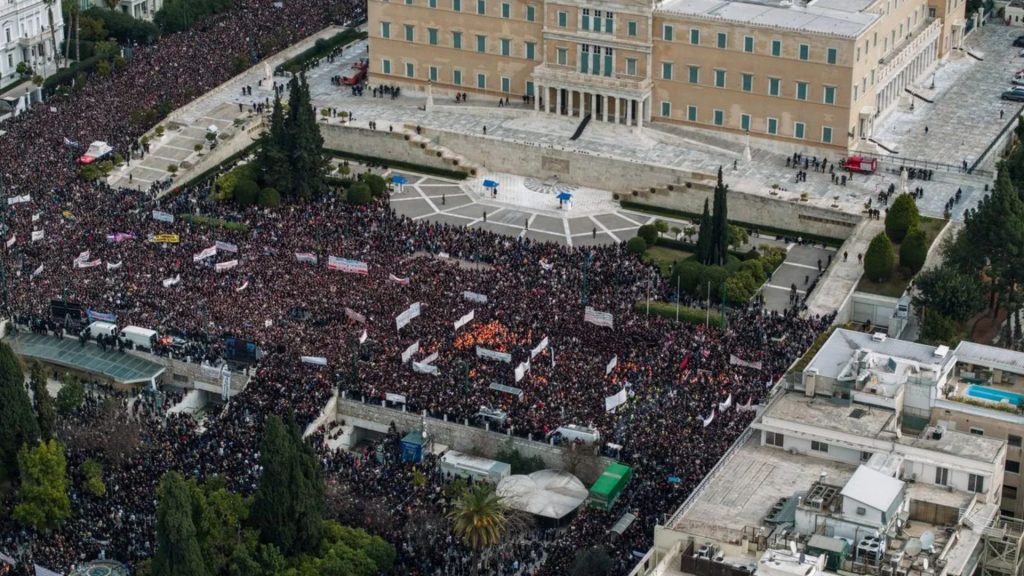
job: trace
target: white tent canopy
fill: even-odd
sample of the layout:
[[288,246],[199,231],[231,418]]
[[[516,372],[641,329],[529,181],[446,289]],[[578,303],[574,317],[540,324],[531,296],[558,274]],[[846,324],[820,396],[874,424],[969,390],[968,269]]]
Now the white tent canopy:
[[568,472],[546,469],[527,475],[514,475],[506,477],[498,484],[497,491],[498,495],[506,499],[510,508],[553,519],[560,519],[578,508],[588,498],[588,490],[580,480]]

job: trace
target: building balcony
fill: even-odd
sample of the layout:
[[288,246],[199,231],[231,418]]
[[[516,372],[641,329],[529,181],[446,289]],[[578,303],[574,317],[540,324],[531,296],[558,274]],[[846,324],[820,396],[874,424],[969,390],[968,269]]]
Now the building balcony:
[[942,21],[937,19],[932,19],[929,23],[910,35],[885,57],[879,60],[880,67],[878,76],[884,81],[897,73],[927,47],[937,43],[942,31]]
[[43,26],[40,31],[33,35],[27,34],[17,38],[17,42],[20,47],[30,47],[46,41],[49,37],[49,29]]
[[601,92],[626,98],[643,98],[649,94],[652,87],[651,79],[625,75],[618,73],[611,76],[605,76],[581,73],[570,68],[543,64],[536,67],[533,71],[533,80],[536,85],[580,89],[592,92]]

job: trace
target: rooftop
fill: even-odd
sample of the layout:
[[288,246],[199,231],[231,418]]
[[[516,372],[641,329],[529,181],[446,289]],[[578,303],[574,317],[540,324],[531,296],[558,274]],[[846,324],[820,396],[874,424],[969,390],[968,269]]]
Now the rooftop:
[[786,7],[777,1],[763,0],[669,0],[658,7],[659,12],[746,25],[787,29],[799,32],[855,38],[865,31],[879,16],[861,11],[871,4],[871,0],[819,0],[803,5],[798,1]]
[[7,340],[15,351],[20,355],[57,365],[98,375],[120,384],[131,384],[146,383],[159,376],[165,371],[164,367],[134,355],[122,353],[111,349],[104,351],[92,343],[82,346],[76,338],[58,338],[51,336],[27,333],[19,333]]
[[893,411],[859,404],[842,404],[834,402],[826,396],[807,397],[799,393],[790,392],[781,396],[770,405],[763,417],[768,424],[767,419],[774,419],[802,424],[832,431],[851,434],[864,438],[879,438],[886,432],[885,440],[895,440],[895,435],[890,432],[893,426],[895,417]]
[[844,486],[841,492],[844,498],[849,498],[878,510],[887,511],[899,497],[905,485],[902,481],[866,466],[858,467],[851,479]]
[[925,366],[931,366],[941,372],[953,359],[953,355],[948,353],[943,357],[935,355],[937,347],[891,338],[876,340],[871,334],[843,329],[836,329],[809,364],[808,369],[816,369],[821,377],[837,378],[843,371],[849,361],[859,349],[863,349],[878,354],[915,362]]
[[920,437],[903,436],[899,442],[904,445],[985,462],[994,462],[1000,456],[1000,452],[1005,441],[994,437],[977,435],[949,430],[943,432],[941,438],[936,439],[930,434],[930,430],[926,430]]
[[966,341],[960,342],[954,352],[958,362],[963,362],[990,367],[1017,374],[1024,374],[1024,353],[1012,350]]

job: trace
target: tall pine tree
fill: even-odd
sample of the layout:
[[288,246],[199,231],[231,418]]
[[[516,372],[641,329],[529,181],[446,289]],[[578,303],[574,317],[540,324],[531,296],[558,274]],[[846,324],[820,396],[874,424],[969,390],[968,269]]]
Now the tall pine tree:
[[33,444],[39,437],[39,427],[32,410],[31,400],[25,388],[24,375],[17,357],[6,343],[0,343],[0,480],[16,477],[18,451],[24,443]]
[[721,165],[718,172],[718,182],[715,191],[715,204],[714,213],[715,235],[715,247],[713,256],[719,266],[724,266],[727,262],[729,239],[729,226],[727,214],[727,187],[723,181],[723,174]]
[[56,413],[53,400],[46,387],[46,377],[41,364],[35,361],[31,368],[30,378],[38,425],[42,439],[48,440],[54,437],[56,418]]
[[308,84],[303,74],[290,80],[289,108],[286,123],[290,142],[289,157],[292,169],[291,188],[291,195],[294,200],[312,200],[323,192],[325,171],[327,163],[323,151],[323,140],[316,121],[316,115],[311,103]]
[[285,124],[285,117],[282,105],[279,97],[275,96],[270,122],[270,128],[263,136],[258,159],[261,172],[261,177],[264,188],[272,188],[284,195],[290,194],[292,183],[291,167],[289,156],[291,147],[288,130]]
[[705,199],[703,212],[699,224],[697,246],[697,256],[700,263],[707,265],[711,263],[712,237],[712,222],[709,207],[708,199]]
[[197,531],[193,514],[195,507],[190,487],[180,473],[171,471],[165,474],[161,480],[158,490],[159,503],[156,516],[157,546],[152,565],[153,576],[208,576],[210,572],[204,562],[197,536]]

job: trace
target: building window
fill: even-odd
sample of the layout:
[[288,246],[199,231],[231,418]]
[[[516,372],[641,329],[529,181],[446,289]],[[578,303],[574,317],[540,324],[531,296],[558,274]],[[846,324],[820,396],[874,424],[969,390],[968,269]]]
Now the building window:
[[687,120],[691,122],[697,122],[698,114],[698,110],[696,106],[690,105],[687,109]]
[[605,32],[609,34],[614,34],[614,17],[613,12],[605,12]]
[[776,57],[781,56],[782,48],[782,44],[781,40],[771,40],[771,55]]
[[799,49],[799,58],[804,61],[809,60],[810,54],[810,49],[809,45],[805,44],[800,44]]
[[437,6],[437,0],[428,0],[428,7],[431,8],[436,8]]
[[866,508],[864,507],[856,507],[856,514],[859,516],[865,516],[866,514]]
[[665,101],[661,101],[661,117],[671,117],[671,102]]
[[477,88],[482,89],[486,89],[487,85],[486,80],[486,74],[478,73],[477,76]]
[[969,430],[970,433],[975,435],[984,436],[984,430],[979,428],[973,427],[972,426]]
[[438,70],[436,66],[429,66],[429,80],[433,82],[438,82]]
[[586,74],[589,72],[590,54],[590,45],[583,44],[581,48],[581,52],[578,58],[579,65],[581,73]]
[[715,86],[719,88],[726,88],[726,70],[714,70]]
[[755,47],[755,41],[754,37],[750,36],[744,36],[744,52],[749,53],[753,53],[755,50],[754,45]]
[[1007,459],[1005,462],[1005,471],[1014,474],[1020,474],[1020,462]]
[[769,78],[769,96],[780,96],[780,87],[781,83],[780,79],[774,78]]
[[826,86],[824,88],[824,95],[823,100],[825,104],[835,104],[836,98],[836,87]]
[[796,98],[799,100],[806,100],[808,91],[808,84],[805,82],[796,82]]
[[637,36],[637,21],[629,21],[627,24],[627,36],[633,37]]
[[556,61],[558,65],[567,66],[567,48],[556,48]]
[[390,22],[381,22],[381,38],[386,39],[390,39]]
[[590,27],[590,10],[586,8],[581,10],[581,24],[580,28],[585,31],[589,31]]
[[973,474],[969,474],[968,483],[968,492],[980,493],[984,492],[984,477],[979,475]]
[[[777,134],[778,130],[778,122],[776,118],[767,118],[767,133],[773,135]],[[814,450],[813,443],[812,445],[812,450]]]
[[838,55],[837,57],[838,52],[836,48],[827,48],[827,63],[833,65],[837,64]]
[[528,96],[534,96],[534,85],[532,81],[526,81],[525,89],[527,97]]
[[673,41],[673,27],[670,25],[663,25],[663,40],[668,41]]
[[457,86],[462,86],[462,74],[461,70],[455,69],[453,72],[453,84]]
[[1022,440],[1021,436],[1010,434],[1008,437],[1007,442],[1010,447],[1022,447]]
[[415,77],[414,70],[414,64],[412,63],[406,63],[405,66],[406,70],[405,70],[407,78],[413,78]]
[[433,28],[428,28],[428,40],[430,45],[438,45],[438,30]]
[[936,485],[944,486],[948,486],[949,478],[949,469],[941,467],[936,467],[935,482]]
[[599,10],[595,10],[594,15],[593,22],[592,31],[597,32],[601,32],[601,22],[602,12]]
[[[765,434],[765,445],[773,446],[778,447],[783,447],[784,441],[784,435],[780,433],[773,432],[767,431]],[[749,115],[744,114],[743,116],[749,121]]]
[[828,144],[832,143],[832,128],[825,125],[822,129],[822,135],[821,142]]
[[700,45],[700,29],[690,29],[690,44],[695,45]]
[[535,59],[535,50],[536,44],[532,42],[525,42],[525,57],[531,60]]
[[662,64],[662,79],[667,80],[672,80],[672,71],[673,67],[672,63],[664,62]]
[[699,72],[700,68],[697,66],[688,66],[688,79],[689,83],[694,84],[699,84]]
[[558,26],[562,28],[567,27],[567,19],[568,15],[567,12],[561,11],[558,14]]
[[485,15],[486,13],[486,0],[477,0],[477,13],[480,15]]
[[717,109],[713,111],[713,123],[717,126],[724,126],[724,111]]
[[794,122],[794,137],[797,139],[804,139],[805,135],[805,124],[801,122]]
[[477,51],[481,53],[486,52],[486,36],[482,35],[476,35],[477,45]]
[[750,130],[751,118],[749,114],[742,114],[740,118],[740,126],[741,130],[748,131]]
[[453,48],[458,49],[462,49],[462,32],[452,32],[452,44]]
[[414,25],[405,25],[404,27],[405,37],[406,42],[414,42]]
[[1004,498],[1016,500],[1018,491],[1016,487],[1004,485],[1002,489],[1002,495]]
[[609,47],[604,47],[604,75],[608,77],[612,76],[614,69],[614,60],[613,49]]
[[[811,451],[821,452],[828,453],[828,444],[823,442],[815,441],[811,441]],[[775,134],[771,127],[771,121],[775,119],[769,119],[769,133]]]
[[505,19],[510,18],[511,8],[509,3],[502,3],[501,8],[501,17]]
[[634,58],[626,58],[626,74],[630,76],[636,76],[636,70],[637,60]]
[[383,59],[382,62],[382,70],[383,74],[388,75],[392,74],[391,73],[391,63],[389,59]]
[[452,10],[456,12],[460,12],[461,10],[461,0],[452,0]]
[[510,56],[511,52],[511,39],[500,39],[501,55],[504,56]]
[[723,32],[719,32],[717,35],[717,47],[720,49],[727,49],[727,34]]
[[501,77],[501,88],[502,92],[506,93],[510,92],[510,78],[506,77]]
[[[863,462],[868,462],[872,456],[872,453],[868,451],[862,451],[860,454],[860,461]],[[803,137],[802,134],[801,137]]]
[[753,82],[754,76],[751,74],[742,74],[741,81],[742,90],[746,92],[751,92],[753,87]]
[[526,20],[530,22],[535,21],[536,11],[536,7],[532,5],[528,5],[526,8]]

